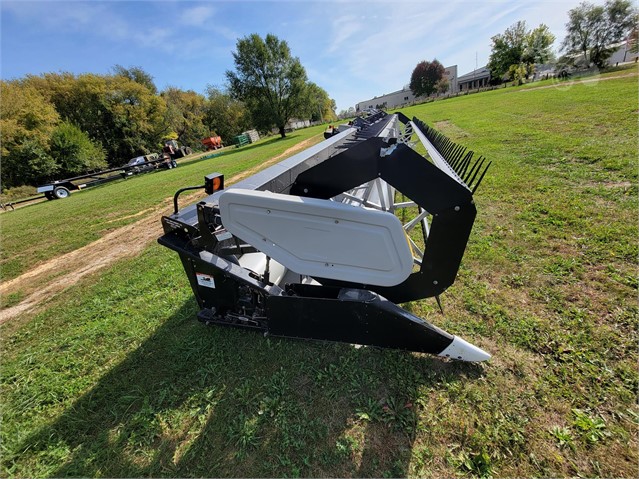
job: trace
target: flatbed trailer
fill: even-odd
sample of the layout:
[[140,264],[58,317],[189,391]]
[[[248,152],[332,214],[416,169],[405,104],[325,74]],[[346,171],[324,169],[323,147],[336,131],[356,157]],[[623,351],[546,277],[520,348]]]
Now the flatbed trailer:
[[8,208],[14,209],[14,205],[33,201],[44,198],[48,200],[61,199],[67,198],[72,192],[113,181],[120,179],[125,179],[132,176],[153,171],[163,167],[169,168],[173,168],[177,166],[175,160],[169,159],[161,156],[138,164],[112,168],[91,173],[54,181],[37,187],[37,191],[40,195],[30,197],[6,203],[0,203],[0,207],[5,210]]

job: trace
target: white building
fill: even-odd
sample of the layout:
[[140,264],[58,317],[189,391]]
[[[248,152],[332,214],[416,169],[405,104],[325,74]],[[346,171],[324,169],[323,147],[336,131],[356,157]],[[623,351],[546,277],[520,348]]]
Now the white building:
[[610,58],[607,60],[608,65],[613,66],[620,63],[633,62],[637,61],[639,54],[630,51],[632,45],[629,39],[625,41],[615,45],[613,45],[614,51]]
[[489,85],[490,80],[491,76],[490,72],[487,67],[483,67],[458,77],[458,83],[459,91],[466,91],[486,87]]
[[[411,104],[417,100],[417,99],[406,85],[403,89],[387,94],[382,95],[368,100],[357,103],[356,108],[357,112],[372,108],[378,108],[391,109]],[[449,81],[449,89],[447,93],[457,93],[458,89],[457,74],[457,64],[449,67],[446,66],[443,78]]]

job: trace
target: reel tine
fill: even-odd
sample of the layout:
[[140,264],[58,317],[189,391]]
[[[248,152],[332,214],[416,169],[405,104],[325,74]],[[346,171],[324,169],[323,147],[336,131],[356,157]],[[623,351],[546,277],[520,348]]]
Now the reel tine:
[[[485,160],[483,156],[480,156],[473,166],[472,170],[469,173],[466,179],[464,179],[465,183],[467,183],[467,185],[471,185],[477,176]],[[474,170],[473,178],[468,181],[468,177],[469,179]]]
[[473,195],[479,186],[492,162],[489,162],[479,179],[472,190],[472,193]]

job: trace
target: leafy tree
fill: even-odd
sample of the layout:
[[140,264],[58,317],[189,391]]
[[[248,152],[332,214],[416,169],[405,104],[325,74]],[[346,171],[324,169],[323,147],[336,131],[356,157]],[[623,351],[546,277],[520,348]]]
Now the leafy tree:
[[518,64],[514,64],[509,67],[508,73],[508,77],[513,81],[520,85],[532,74],[533,67],[532,65],[528,65],[522,62]]
[[503,34],[499,34],[492,37],[492,44],[488,67],[494,77],[502,77],[507,73],[512,80],[521,80],[528,77],[534,70],[534,64],[548,62],[552,57],[551,47],[555,40],[554,36],[546,25],[542,24],[534,30],[527,30],[526,21],[519,21],[505,30]]
[[632,53],[639,53],[639,29],[636,25],[631,31],[627,39],[628,51]]
[[354,107],[349,107],[348,110],[340,110],[338,117],[340,119],[344,119],[351,118],[355,117],[357,112],[356,112]]
[[444,66],[435,58],[432,62],[422,61],[417,64],[412,73],[409,88],[415,96],[429,96],[436,91],[436,83],[442,79],[445,72]]
[[520,21],[507,28],[503,34],[499,34],[492,37],[492,42],[491,53],[488,64],[488,68],[493,76],[500,77],[507,73],[511,65],[517,65],[522,62],[522,58],[524,53],[527,33],[525,21]]
[[588,65],[593,64],[600,68],[605,67],[608,59],[614,51],[612,45],[624,39],[637,22],[637,10],[630,0],[609,0],[602,6],[584,2],[568,12],[569,19],[566,25],[567,35],[562,44],[562,49],[570,53],[583,55],[584,60]]
[[157,150],[159,138],[168,128],[165,121],[166,104],[163,98],[151,92],[148,87],[121,75],[105,75],[85,74],[77,76],[67,73],[58,74],[51,73],[38,77],[26,77],[25,83],[34,87],[53,103],[61,118],[72,123],[87,133],[92,140],[100,143],[106,151],[109,165],[118,166],[133,156]]
[[450,85],[448,80],[444,78],[443,78],[439,80],[438,80],[435,85],[435,90],[438,94],[442,94],[446,93],[449,89]]
[[307,96],[307,78],[306,73],[298,58],[292,57],[287,41],[280,41],[274,34],[268,34],[264,40],[257,34],[252,34],[237,41],[236,50],[233,54],[236,71],[227,71],[226,75],[233,98],[243,101],[251,113],[255,125],[262,130],[270,130],[274,125],[278,128],[281,136],[285,138],[285,125],[292,118],[303,113]]
[[208,134],[207,129],[204,123],[205,113],[205,97],[193,91],[184,91],[174,87],[169,87],[160,94],[166,103],[166,121],[168,126],[171,131],[176,133],[176,140],[181,144],[193,147],[200,147],[202,138]]
[[541,64],[550,62],[554,57],[553,53],[551,49],[556,37],[551,33],[549,28],[545,24],[541,24],[537,27],[527,33],[524,51],[522,57],[522,61],[531,72],[533,64]]
[[60,167],[48,152],[47,147],[34,139],[29,139],[21,143],[19,147],[12,149],[10,155],[3,159],[3,165],[2,172],[6,179],[3,182],[3,187],[8,187],[42,183],[52,178],[60,171]]
[[50,138],[60,119],[53,105],[35,88],[16,81],[8,82],[0,81],[0,86],[2,97],[0,104],[0,130],[2,134],[1,148],[0,153],[2,157],[1,181],[4,188],[32,183],[55,173],[59,168],[55,161],[48,153]]
[[114,74],[117,75],[122,76],[142,85],[146,86],[152,93],[156,94],[158,91],[152,76],[145,71],[140,67],[134,67],[126,68],[120,65],[115,65],[113,68]]
[[250,113],[242,102],[233,98],[230,94],[215,86],[209,85],[207,88],[207,100],[204,106],[204,115],[203,122],[209,133],[219,135],[224,143],[230,144],[232,138],[251,128],[251,122]]
[[77,175],[88,171],[102,169],[107,166],[106,155],[102,146],[91,141],[87,134],[74,125],[68,122],[62,122],[57,126],[52,135],[50,143],[50,155],[56,162],[59,168],[58,174],[64,176]]
[[125,78],[117,77],[106,77],[106,97],[101,99],[108,127],[102,143],[107,150],[111,165],[118,165],[132,157],[144,153],[150,153],[157,149],[158,141],[166,127],[164,122],[166,107],[165,101],[159,96],[152,94],[147,87]]
[[310,117],[311,121],[332,121],[336,119],[335,110],[335,103],[324,89],[312,82],[307,83],[307,94],[308,98],[306,104],[307,110],[305,113]]

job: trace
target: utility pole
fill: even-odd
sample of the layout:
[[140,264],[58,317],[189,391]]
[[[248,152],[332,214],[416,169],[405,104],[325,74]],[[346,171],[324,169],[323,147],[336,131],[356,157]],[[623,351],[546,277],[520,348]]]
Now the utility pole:
[[[475,77],[478,67],[477,50],[476,53],[476,57],[475,68],[473,72],[473,84],[475,81]],[[477,90],[479,90],[479,83],[477,86]]]

